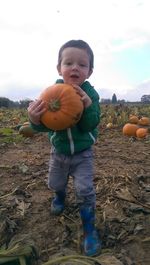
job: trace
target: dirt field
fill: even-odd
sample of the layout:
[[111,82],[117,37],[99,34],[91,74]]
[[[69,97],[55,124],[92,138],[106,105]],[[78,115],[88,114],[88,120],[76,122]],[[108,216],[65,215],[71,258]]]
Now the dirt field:
[[[124,137],[120,129],[115,129],[101,129],[101,134],[94,148],[95,154],[95,176],[94,180],[97,196],[97,208],[96,212],[97,220],[97,226],[100,232],[103,244],[102,249],[101,264],[114,265],[150,265],[150,138],[142,140],[137,140],[133,138]],[[47,187],[47,177],[49,160],[50,146],[48,141],[47,134],[38,134],[31,138],[25,138],[22,143],[2,145],[0,149],[0,237],[0,246],[8,247],[12,240],[22,240],[25,242],[32,240],[39,255],[35,263],[40,265],[56,256],[76,254],[81,254],[80,242],[82,236],[82,232],[78,209],[75,200],[72,183],[72,179],[70,177],[65,213],[59,217],[52,216],[50,212],[50,202],[53,195]]]

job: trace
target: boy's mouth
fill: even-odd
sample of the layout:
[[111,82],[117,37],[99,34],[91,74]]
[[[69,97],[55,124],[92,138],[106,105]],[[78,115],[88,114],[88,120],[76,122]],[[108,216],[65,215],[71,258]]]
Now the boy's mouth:
[[69,77],[77,79],[78,77],[79,79],[79,76],[75,74],[73,74]]

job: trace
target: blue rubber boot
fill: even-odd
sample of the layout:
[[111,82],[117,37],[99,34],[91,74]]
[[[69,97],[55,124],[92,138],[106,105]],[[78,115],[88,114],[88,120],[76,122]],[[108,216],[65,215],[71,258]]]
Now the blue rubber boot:
[[96,228],[95,227],[95,208],[90,206],[88,207],[87,205],[86,207],[82,206],[81,208],[80,206],[80,214],[83,226],[84,238],[83,243],[83,247],[85,255],[90,256],[95,256],[100,254],[101,248],[101,241],[99,237],[99,234]]
[[66,195],[65,191],[58,191],[60,192],[56,192],[55,195],[55,196],[52,201],[51,206],[51,213],[55,215],[59,215],[64,211],[65,203],[65,199]]

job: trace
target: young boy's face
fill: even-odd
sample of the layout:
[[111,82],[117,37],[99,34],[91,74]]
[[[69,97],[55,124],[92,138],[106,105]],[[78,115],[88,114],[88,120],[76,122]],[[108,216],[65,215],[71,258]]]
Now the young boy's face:
[[80,85],[87,79],[88,79],[91,74],[92,74],[92,70],[90,70],[90,59],[88,54],[86,50],[72,47],[68,47],[63,50],[61,58],[61,64],[57,66],[58,73],[63,77],[64,83]]

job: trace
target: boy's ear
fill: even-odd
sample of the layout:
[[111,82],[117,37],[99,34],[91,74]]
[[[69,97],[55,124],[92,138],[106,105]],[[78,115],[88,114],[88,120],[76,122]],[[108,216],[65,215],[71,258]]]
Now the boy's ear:
[[60,76],[63,75],[61,73],[61,69],[60,65],[57,65],[57,70]]
[[93,72],[93,70],[92,68],[89,72],[88,77],[89,78]]

